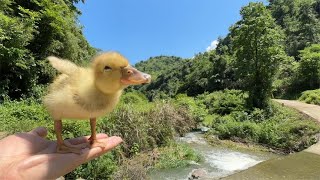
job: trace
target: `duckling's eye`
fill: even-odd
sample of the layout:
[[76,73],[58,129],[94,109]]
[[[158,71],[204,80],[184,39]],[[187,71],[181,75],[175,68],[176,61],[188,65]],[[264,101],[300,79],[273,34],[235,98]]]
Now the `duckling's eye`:
[[111,69],[111,67],[107,66],[105,66],[104,69],[106,71],[110,71]]

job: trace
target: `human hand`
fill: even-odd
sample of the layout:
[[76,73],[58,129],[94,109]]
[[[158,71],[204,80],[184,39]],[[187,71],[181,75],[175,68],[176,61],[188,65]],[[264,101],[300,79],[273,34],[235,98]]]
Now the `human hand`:
[[[70,172],[80,165],[104,154],[119,145],[123,140],[118,136],[109,137],[105,134],[97,134],[97,139],[105,143],[105,148],[96,147],[91,149],[87,148],[83,149],[81,155],[75,154],[74,153],[62,154],[56,153],[56,147],[57,145],[55,141],[50,141],[43,138],[47,136],[47,131],[44,127],[39,127],[27,133],[20,133],[12,135],[0,140],[0,179],[55,179]],[[65,140],[74,145],[88,142],[89,135],[85,137],[80,137],[73,139]]]

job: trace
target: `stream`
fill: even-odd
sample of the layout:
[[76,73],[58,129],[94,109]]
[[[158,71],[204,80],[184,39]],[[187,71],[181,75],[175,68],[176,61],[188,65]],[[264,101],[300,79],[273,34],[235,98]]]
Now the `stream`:
[[184,137],[177,138],[178,143],[187,143],[191,147],[198,152],[204,157],[204,161],[199,163],[194,162],[190,162],[190,165],[186,167],[153,171],[150,174],[152,180],[185,180],[189,178],[193,174],[198,173],[202,174],[203,178],[201,179],[218,179],[235,173],[241,170],[246,169],[259,163],[274,157],[277,157],[277,155],[270,153],[266,152],[262,152],[242,151],[230,149],[222,147],[215,147],[208,144],[200,132],[194,132],[186,134]]

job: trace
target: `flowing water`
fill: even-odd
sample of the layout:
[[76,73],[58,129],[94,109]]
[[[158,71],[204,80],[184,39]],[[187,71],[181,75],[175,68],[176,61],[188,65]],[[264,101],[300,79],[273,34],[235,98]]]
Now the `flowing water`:
[[191,162],[189,166],[181,168],[154,171],[150,174],[152,180],[183,180],[188,179],[191,175],[193,171],[199,171],[205,172],[205,179],[216,179],[230,175],[242,170],[246,169],[259,163],[266,160],[276,156],[271,153],[262,152],[240,151],[219,147],[214,147],[208,144],[207,143],[200,132],[193,132],[188,134],[184,137],[178,138],[177,141],[181,143],[186,143],[190,145],[193,149],[200,153],[204,157],[204,161],[199,163]]

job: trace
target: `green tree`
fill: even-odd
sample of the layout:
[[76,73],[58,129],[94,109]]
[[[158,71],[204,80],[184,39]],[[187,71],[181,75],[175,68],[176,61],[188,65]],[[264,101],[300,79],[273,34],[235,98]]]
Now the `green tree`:
[[268,99],[270,98],[272,87],[272,83],[280,62],[284,55],[284,49],[282,45],[283,37],[282,31],[278,25],[276,25],[275,21],[272,17],[270,11],[261,3],[251,3],[247,6],[242,8],[240,13],[243,18],[231,27],[231,32],[233,48],[235,55],[235,60],[236,74],[243,89],[249,91],[249,96],[247,104],[250,107],[265,108],[268,104]]
[[314,44],[309,47],[305,48],[305,49],[300,51],[300,59],[298,70],[298,76],[299,82],[300,80],[299,86],[301,90],[314,89],[320,88],[320,44]]
[[320,13],[319,9],[320,1],[318,0],[269,0],[270,2],[269,8],[272,12],[273,16],[276,20],[279,25],[283,28],[285,33],[287,37],[285,41],[286,41],[286,51],[290,56],[294,56],[298,59],[299,51],[312,44],[320,43],[320,24],[319,17]]

